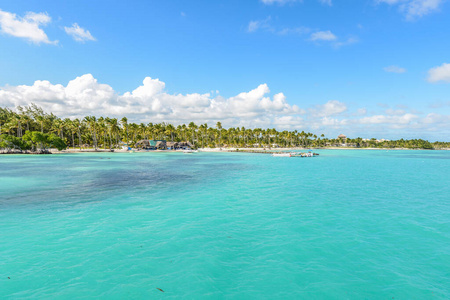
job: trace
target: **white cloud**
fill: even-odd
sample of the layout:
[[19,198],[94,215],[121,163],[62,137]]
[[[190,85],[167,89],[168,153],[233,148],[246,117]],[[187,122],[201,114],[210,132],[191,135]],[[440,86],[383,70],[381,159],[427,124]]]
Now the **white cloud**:
[[335,115],[337,115],[346,111],[347,111],[347,106],[343,103],[339,101],[335,100],[331,100],[326,103],[322,105],[318,105],[314,108],[310,109],[311,114],[318,117],[327,117]]
[[358,39],[354,37],[351,37],[346,40],[344,41],[337,41],[332,45],[337,48],[348,45],[354,44],[358,42],[359,41]]
[[0,10],[0,29],[2,33],[16,37],[22,38],[32,42],[36,44],[44,43],[49,44],[57,44],[59,41],[50,41],[47,35],[41,27],[46,25],[51,22],[51,17],[46,13],[38,13],[30,12],[26,13],[24,17],[19,17],[15,14],[8,12]]
[[367,109],[365,108],[359,108],[358,110],[357,108],[356,115],[359,116],[363,116],[367,114]]
[[422,121],[423,123],[428,124],[429,124],[448,125],[450,122],[450,117],[449,115],[445,115],[434,113],[429,113]]
[[391,109],[383,108],[381,112],[369,112],[364,108],[349,108],[346,103],[334,100],[305,109],[289,103],[283,93],[277,93],[271,97],[268,85],[262,84],[250,91],[240,93],[232,97],[225,98],[216,93],[170,94],[166,92],[166,85],[162,80],[146,77],[141,85],[130,91],[119,95],[110,85],[99,83],[90,73],[69,81],[67,85],[53,84],[44,80],[37,80],[32,86],[24,85],[0,87],[0,107],[13,107],[35,103],[48,112],[52,112],[61,117],[83,117],[87,115],[118,117],[127,116],[130,122],[169,122],[175,124],[190,122],[214,124],[220,120],[225,127],[236,126],[255,127],[310,131],[319,134],[324,133],[331,138],[341,133],[353,137],[381,134],[381,138],[389,138],[388,133],[392,132],[398,136],[407,137],[402,133],[407,133],[413,138],[425,132],[441,132],[443,137],[450,129],[450,115],[431,113],[422,116],[411,109]]
[[[261,20],[251,20],[247,26],[247,33],[254,33],[258,31],[263,31],[282,36],[289,35],[296,35],[300,36],[308,34],[312,31],[312,29],[304,26],[294,27],[288,27],[280,28],[272,25],[271,18],[270,16],[265,19]],[[322,42],[326,42],[336,48],[339,48],[346,45],[350,45],[358,42],[358,39],[355,37],[350,37],[345,40],[341,40],[334,34],[329,30],[325,31],[317,31],[313,32],[307,40],[312,41],[317,43]]]
[[410,124],[413,121],[418,119],[418,116],[413,114],[407,113],[403,115],[395,115],[391,116],[381,115],[377,115],[361,118],[363,119],[358,120],[358,123],[363,124],[394,124],[398,126]]
[[337,40],[337,38],[332,32],[328,30],[329,31],[321,31],[315,32],[311,34],[310,39],[312,41],[333,41]]
[[261,26],[263,24],[262,21],[250,21],[248,25],[247,30],[249,32],[254,32],[258,30]]
[[407,2],[403,8],[406,12],[409,18],[420,17],[435,11],[439,9],[439,7],[443,2],[443,0],[415,0]]
[[252,33],[257,32],[255,31],[261,30],[275,34],[280,35],[301,35],[309,33],[311,29],[306,27],[300,26],[302,27],[293,27],[295,28],[286,27],[281,29],[277,28],[271,24],[271,18],[270,16],[263,20],[260,20],[250,21],[247,27],[247,32]]
[[450,82],[450,64],[448,63],[443,63],[441,66],[435,67],[429,70],[428,73],[428,81],[431,82],[437,82],[441,81],[446,82]]
[[406,69],[398,66],[393,65],[391,66],[390,66],[383,68],[385,72],[394,73],[405,73],[406,71]]
[[270,24],[271,18],[270,16],[263,20],[250,21],[247,27],[247,31],[250,33],[255,32],[261,29],[272,32],[275,32],[275,30]]
[[340,39],[334,34],[329,30],[325,31],[319,31],[313,32],[310,36],[309,40],[315,42],[327,42],[331,44],[334,48],[339,48],[343,46],[354,44],[358,42],[358,39],[355,37],[350,37],[345,40]]
[[96,40],[91,34],[89,31],[81,27],[76,23],[75,23],[70,27],[64,27],[65,32],[72,37],[75,41],[85,43],[83,42],[90,41],[96,41]]
[[440,7],[444,0],[377,0],[377,3],[385,3],[391,5],[398,5],[400,10],[405,14],[407,19],[412,20],[418,17],[422,17],[423,16],[439,10]]
[[435,101],[437,102],[430,103],[429,106],[430,108],[435,109],[439,109],[447,107],[450,107],[450,101]]
[[292,34],[301,35],[309,33],[311,30],[310,28],[301,26],[302,27],[288,28],[284,28],[278,31],[277,30],[277,34],[282,35],[288,35]]
[[265,120],[265,124],[270,124],[275,117],[297,115],[305,112],[294,105],[288,104],[285,96],[281,93],[275,94],[272,99],[266,95],[271,92],[266,84],[261,84],[255,89],[226,99],[217,94],[213,99],[209,93],[203,94],[194,93],[190,94],[169,94],[165,92],[165,82],[147,77],[143,80],[143,84],[132,91],[120,95],[110,86],[106,84],[100,84],[90,73],[73,79],[65,86],[58,84],[52,84],[48,81],[37,81],[31,86],[24,85],[0,88],[0,107],[14,107],[20,105],[27,105],[33,102],[42,107],[45,111],[50,111],[61,117],[81,117],[87,115],[94,115],[129,116],[136,121],[149,120],[160,122],[164,121],[177,123],[189,121],[203,122],[220,120],[227,124],[250,123],[256,119]]
[[402,109],[392,109],[390,108],[385,111],[385,113],[388,115],[402,115],[406,114],[406,111]]

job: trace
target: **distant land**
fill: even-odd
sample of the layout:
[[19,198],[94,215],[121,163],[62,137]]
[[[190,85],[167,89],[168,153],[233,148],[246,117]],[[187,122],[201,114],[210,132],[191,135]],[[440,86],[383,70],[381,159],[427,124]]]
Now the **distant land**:
[[8,108],[0,108],[0,148],[3,153],[20,152],[24,151],[32,153],[48,153],[50,148],[61,150],[69,148],[76,149],[120,149],[143,148],[155,150],[173,150],[178,145],[191,148],[319,148],[373,148],[402,149],[450,149],[450,142],[431,142],[421,139],[402,139],[398,140],[351,138],[342,134],[335,138],[328,138],[321,134],[316,134],[300,130],[286,131],[278,131],[274,129],[270,129],[235,127],[223,128],[220,121],[212,127],[205,123],[199,125],[192,122],[188,124],[175,125],[166,123],[129,123],[126,117],[120,119],[114,118],[89,116],[73,119],[66,118],[62,119],[51,113],[44,112],[39,106],[32,104],[24,107],[19,106],[16,111]]

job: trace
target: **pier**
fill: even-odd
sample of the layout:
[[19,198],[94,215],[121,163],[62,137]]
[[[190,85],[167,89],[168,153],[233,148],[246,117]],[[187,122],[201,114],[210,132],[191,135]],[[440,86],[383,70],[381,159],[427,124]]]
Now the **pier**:
[[236,149],[234,150],[223,150],[226,152],[233,152],[246,153],[265,154],[272,154],[270,155],[277,154],[292,154],[293,157],[308,157],[319,156],[319,154],[318,153],[308,152],[300,152],[284,151],[264,150],[251,150],[247,149],[239,150],[241,149]]

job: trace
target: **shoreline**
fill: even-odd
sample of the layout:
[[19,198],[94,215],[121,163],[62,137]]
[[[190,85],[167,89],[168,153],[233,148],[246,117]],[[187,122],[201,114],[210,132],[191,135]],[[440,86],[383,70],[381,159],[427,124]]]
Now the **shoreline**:
[[[285,148],[245,148],[230,147],[226,148],[199,148],[198,152],[221,153],[258,153],[284,151],[297,151],[301,150],[305,151],[334,150],[383,150],[387,151],[392,150],[396,151],[403,150],[410,150],[415,151],[419,150],[436,151],[450,151],[450,148],[436,149],[420,149],[398,148],[363,148],[341,147],[306,148],[299,147]],[[35,155],[58,154],[92,153],[126,153],[133,151],[132,153],[144,153],[148,152],[155,153],[183,153],[183,150],[153,150],[149,151],[113,149],[113,152],[109,149],[69,149],[59,151],[56,149],[48,149],[49,153],[36,153],[26,152],[22,153],[18,152],[0,152],[0,155]]]

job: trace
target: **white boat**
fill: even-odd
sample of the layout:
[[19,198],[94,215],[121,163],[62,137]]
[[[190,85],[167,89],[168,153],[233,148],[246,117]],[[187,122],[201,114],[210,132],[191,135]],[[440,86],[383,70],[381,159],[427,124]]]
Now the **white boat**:
[[286,152],[282,152],[278,153],[273,153],[272,156],[277,157],[314,157],[314,155],[318,155],[311,152],[307,153],[291,152],[290,153]]
[[275,157],[290,157],[292,156],[291,153],[273,153],[272,156]]
[[190,154],[199,152],[196,150],[186,149],[188,150],[183,150],[183,153]]

